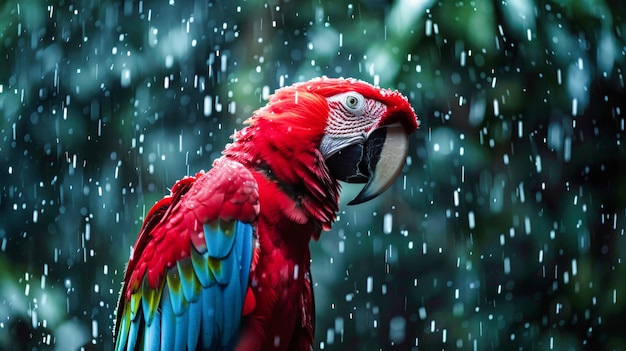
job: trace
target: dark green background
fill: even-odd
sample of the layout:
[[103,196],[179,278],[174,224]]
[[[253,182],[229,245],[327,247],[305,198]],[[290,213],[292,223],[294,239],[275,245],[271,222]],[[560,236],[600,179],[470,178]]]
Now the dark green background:
[[[351,208],[344,204],[334,229],[312,244],[317,314],[316,349],[331,350],[626,350],[623,325],[626,314],[626,180],[624,63],[626,50],[626,12],[622,1],[317,1],[8,1],[0,3],[0,350],[76,350],[82,345],[94,350],[111,350],[112,318],[124,266],[146,210],[179,178],[209,168],[234,130],[278,87],[322,75],[354,77],[405,93],[421,119],[421,128],[411,139],[410,157],[404,172],[391,189],[374,201]],[[347,201],[360,189],[350,185],[342,193]]]

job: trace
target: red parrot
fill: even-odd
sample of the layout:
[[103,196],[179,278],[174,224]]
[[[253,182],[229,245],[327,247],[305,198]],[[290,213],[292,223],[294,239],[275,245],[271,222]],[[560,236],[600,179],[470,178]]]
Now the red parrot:
[[418,128],[418,120],[406,97],[395,91],[379,88],[359,80],[323,77],[276,90],[267,104],[246,121],[247,126],[233,135],[234,141],[226,146],[222,156],[213,163],[212,169],[177,181],[168,196],[157,202],[147,214],[127,266],[116,313],[115,350],[312,350],[314,334],[314,302],[310,266],[309,241],[318,239],[322,230],[329,230],[339,208],[340,181],[366,184],[350,205],[370,200],[386,190],[400,173],[408,151],[408,136]]

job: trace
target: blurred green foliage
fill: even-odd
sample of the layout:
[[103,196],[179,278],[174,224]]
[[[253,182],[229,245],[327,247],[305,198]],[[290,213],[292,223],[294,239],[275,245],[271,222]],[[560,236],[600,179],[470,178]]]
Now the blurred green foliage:
[[[0,7],[0,350],[111,349],[112,318],[126,260],[147,209],[179,178],[210,166],[234,130],[279,87],[321,75],[355,77],[404,92],[422,120],[403,175],[385,195],[358,207],[342,206],[339,222],[312,247],[317,309],[316,348],[327,350],[509,349],[608,350],[626,349],[621,323],[626,306],[625,253],[626,202],[624,69],[626,9],[621,1],[307,1],[153,2],[137,1],[6,1]],[[345,199],[359,189],[346,185]]]

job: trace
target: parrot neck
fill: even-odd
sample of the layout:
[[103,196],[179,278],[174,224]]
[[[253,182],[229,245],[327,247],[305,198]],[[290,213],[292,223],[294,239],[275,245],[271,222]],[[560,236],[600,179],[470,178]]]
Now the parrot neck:
[[[274,125],[268,130],[259,130],[259,122],[240,131],[235,134],[236,141],[225,148],[224,156],[239,162],[252,171],[259,174],[267,181],[276,185],[277,189],[286,196],[281,206],[286,216],[295,222],[302,224],[312,220],[322,229],[328,230],[335,220],[339,205],[340,184],[331,175],[315,142],[307,141],[312,139],[297,134],[291,129],[280,130],[279,126]],[[312,236],[316,239],[320,234]],[[254,131],[249,130],[254,127]]]

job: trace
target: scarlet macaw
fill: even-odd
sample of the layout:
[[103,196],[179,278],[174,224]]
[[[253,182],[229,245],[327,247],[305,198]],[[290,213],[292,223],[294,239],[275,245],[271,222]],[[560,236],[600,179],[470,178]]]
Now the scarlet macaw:
[[408,135],[418,129],[418,120],[407,99],[398,92],[379,88],[355,79],[333,79],[324,77],[277,90],[266,106],[256,111],[247,122],[248,126],[235,133],[233,143],[228,145],[209,171],[183,178],[174,184],[170,194],[155,204],[146,217],[127,266],[116,313],[116,350],[312,350],[314,334],[314,303],[310,267],[309,239],[318,239],[323,229],[329,231],[338,211],[340,186],[337,180],[367,184],[350,204],[358,204],[374,198],[388,188],[402,170],[408,150]]

